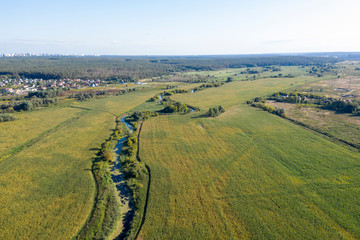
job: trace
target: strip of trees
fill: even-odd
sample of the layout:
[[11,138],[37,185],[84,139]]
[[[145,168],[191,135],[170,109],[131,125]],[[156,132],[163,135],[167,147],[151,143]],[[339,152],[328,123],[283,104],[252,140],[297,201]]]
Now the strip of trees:
[[225,82],[218,82],[214,83],[207,83],[200,85],[200,86],[193,89],[192,88],[192,92],[194,92],[202,90],[208,88],[219,87],[225,84],[223,83]]
[[124,135],[122,125],[117,118],[117,125],[113,132],[108,139],[103,142],[99,151],[98,156],[93,163],[92,170],[96,181],[98,192],[95,202],[95,206],[91,216],[84,227],[74,239],[106,239],[109,235],[117,222],[119,218],[120,207],[116,197],[116,193],[113,184],[109,168],[112,163],[113,165],[113,150],[118,140]]
[[136,155],[138,151],[138,125],[143,121],[152,117],[158,116],[158,113],[147,111],[139,112],[135,112],[126,118],[125,120],[133,126],[134,126],[134,132],[131,134],[129,134],[123,145],[121,161],[122,171],[124,174],[128,188],[131,190],[135,205],[135,209],[137,209],[140,203],[140,198],[139,191],[142,186],[140,183],[146,172],[145,164],[137,159]]
[[286,117],[285,112],[286,111],[282,108],[275,107],[275,108],[271,106],[264,104],[266,103],[260,102],[256,102],[248,101],[247,103],[254,107],[260,108],[271,113],[285,118]]
[[177,89],[169,91],[164,91],[163,95],[165,96],[169,96],[180,93],[186,93],[189,91],[182,89]]
[[[360,115],[359,101],[353,100],[345,100],[337,98],[321,96],[310,93],[301,93],[295,92],[287,93],[283,92],[279,92],[273,94],[266,99],[270,100],[274,100],[278,102],[283,102],[300,104],[304,104],[311,105],[324,109],[335,111],[339,113],[351,113],[355,115]],[[258,98],[254,101],[259,100]]]
[[193,110],[186,105],[186,104],[179,102],[174,102],[164,108],[161,112],[164,113],[182,113],[184,114],[189,113]]
[[17,101],[13,101],[1,104],[0,105],[0,111],[3,113],[10,113],[16,111],[30,111],[36,109],[34,108],[43,107],[47,107],[58,103],[58,99],[56,98],[46,98],[42,99],[36,98],[32,98],[32,99]]
[[0,103],[0,113],[7,113],[23,111],[31,111],[37,108],[42,107],[49,107],[58,104],[61,99],[66,95],[70,98],[73,98],[79,101],[85,101],[94,98],[98,96],[109,95],[122,95],[127,93],[136,91],[136,88],[126,89],[115,89],[92,91],[88,91],[74,92],[70,94],[59,88],[57,89],[51,89],[35,92],[31,92],[26,96],[17,97],[12,98],[10,102]]

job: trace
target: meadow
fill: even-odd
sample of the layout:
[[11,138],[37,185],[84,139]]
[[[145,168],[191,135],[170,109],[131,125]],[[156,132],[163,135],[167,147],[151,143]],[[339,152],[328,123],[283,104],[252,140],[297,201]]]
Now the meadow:
[[[280,72],[264,72],[249,80],[244,74],[238,75],[243,69],[228,69],[216,71],[200,71],[186,75],[198,74],[211,75],[210,81],[226,81],[229,76],[233,81],[216,88],[205,88],[200,91],[171,95],[172,100],[198,107],[201,111],[188,114],[161,115],[144,121],[140,135],[140,158],[151,170],[151,183],[145,220],[138,239],[360,239],[360,219],[357,213],[360,209],[358,180],[360,180],[359,155],[356,151],[297,125],[287,120],[246,104],[247,100],[289,89],[302,89],[309,85],[336,78],[332,75],[317,77],[306,75],[306,68],[296,67],[282,67]],[[202,84],[172,83],[159,83],[153,82],[120,96],[106,96],[81,102],[71,100],[61,105],[28,112],[15,113],[17,120],[0,124],[1,147],[0,157],[16,149],[21,149],[0,162],[0,239],[70,239],[77,236],[89,218],[94,205],[97,190],[91,168],[101,145],[113,131],[116,118],[135,111],[159,111],[165,107],[157,102],[146,102],[150,98],[163,92],[170,85],[176,88],[190,90]],[[209,118],[204,115],[210,107],[221,106],[225,108],[225,112],[216,118]],[[146,191],[147,181],[144,177],[139,194],[142,201],[138,213],[142,217]],[[279,73],[284,75],[292,73],[294,77],[268,78]]]
[[[267,104],[274,107],[279,107],[284,109],[287,117],[296,121],[298,121],[310,127],[315,130],[328,134],[338,139],[343,140],[349,143],[359,146],[360,140],[359,134],[360,132],[360,120],[356,113],[345,113],[328,110],[311,104],[297,104],[272,101],[267,101]],[[323,96],[327,98],[333,98],[351,102],[357,106],[359,104],[360,96],[360,80],[358,79],[359,73],[359,65],[354,63],[346,64],[342,63],[338,69],[340,76],[335,78],[329,78],[325,77],[315,82],[310,82],[300,87],[294,87],[293,89],[297,92],[312,94],[318,96]]]
[[5,154],[11,149],[28,141],[34,138],[47,130],[53,128],[57,125],[66,120],[74,116],[81,111],[79,109],[63,108],[47,108],[39,110],[30,112],[18,113],[12,114],[18,119],[13,122],[5,122],[0,125],[0,156]]
[[[203,77],[207,77],[208,81],[226,81],[229,76],[235,81],[245,81],[264,78],[267,78],[281,74],[284,76],[290,74],[296,77],[302,76],[306,74],[306,70],[308,70],[308,67],[294,66],[283,66],[281,67],[277,67],[279,71],[274,71],[270,70],[264,71],[266,68],[259,67],[243,68],[225,69],[214,71],[198,71],[179,74],[185,76],[193,76],[195,75]],[[247,73],[247,70],[258,71],[258,73]]]
[[[2,161],[0,167],[0,239],[70,239],[76,235],[85,223],[93,206],[96,192],[95,185],[91,170],[93,160],[96,156],[101,144],[110,134],[115,126],[115,117],[124,113],[141,104],[161,90],[149,88],[144,90],[119,96],[113,96],[81,102],[73,102],[72,107],[54,108],[26,113],[19,113],[19,120],[7,123],[7,128],[12,129],[13,134],[21,135],[24,130],[29,129],[28,138],[34,138],[46,129],[55,126],[61,121],[72,117],[77,113],[83,113],[82,117],[75,120],[38,140],[38,142]],[[21,125],[27,119],[37,124]],[[15,142],[9,141],[8,146],[16,147]],[[7,129],[1,129],[1,134],[6,134]],[[45,119],[44,123],[40,119]]]
[[[253,98],[293,87],[297,87],[314,80],[306,77],[300,77],[289,79],[262,79],[254,81],[239,81],[226,84],[219,88],[205,90],[191,94],[179,94],[171,98],[198,107],[203,111],[186,115],[162,116],[145,121],[141,135],[140,148],[141,159],[151,168],[152,180],[147,217],[139,236],[144,239],[360,239],[359,223],[359,191],[358,182],[360,178],[359,162],[360,156],[357,152],[336,143],[272,114],[246,105],[245,101]],[[203,118],[203,114],[209,107],[222,105],[227,112],[216,118]]]
[[286,115],[289,118],[303,123],[313,128],[322,132],[325,132],[337,138],[356,145],[360,144],[360,118],[351,114],[341,113],[337,113],[333,111],[325,110],[317,108],[309,107],[301,107],[294,104],[286,103],[282,103],[268,102],[267,104],[274,107],[279,107],[285,109]]

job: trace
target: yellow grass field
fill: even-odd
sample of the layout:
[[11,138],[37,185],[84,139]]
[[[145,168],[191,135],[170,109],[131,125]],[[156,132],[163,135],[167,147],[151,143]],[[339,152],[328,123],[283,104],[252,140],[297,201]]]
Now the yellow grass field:
[[[151,168],[151,184],[146,217],[138,239],[360,239],[359,197],[360,161],[359,153],[281,118],[259,109],[251,107],[244,102],[257,97],[292,88],[300,88],[307,84],[332,77],[317,78],[297,74],[295,78],[260,78],[254,81],[243,81],[239,78],[218,88],[208,88],[197,92],[172,95],[171,99],[197,107],[202,110],[185,115],[176,114],[154,117],[144,122],[140,135],[140,158]],[[38,138],[36,142],[0,162],[0,239],[72,239],[81,229],[89,216],[94,204],[96,189],[91,170],[92,163],[101,145],[115,127],[115,118],[131,111],[160,110],[163,105],[145,101],[164,90],[166,84],[148,84],[144,89],[118,96],[107,96],[82,102],[71,102],[66,105],[29,112],[15,113],[18,120],[0,124],[0,156],[10,152],[29,141]],[[209,118],[204,115],[208,109],[221,105],[226,112],[215,118]],[[217,77],[225,80],[228,75],[238,74],[239,69],[216,71]],[[180,83],[179,88],[190,89],[200,84]],[[286,71],[297,71],[301,74],[303,70],[291,66]],[[140,194],[145,195],[145,186]]]
[[[208,89],[191,94],[178,94],[172,98],[178,101],[200,107],[201,112],[187,115],[178,115],[162,116],[145,121],[141,135],[140,148],[141,159],[150,167],[152,177],[148,210],[145,223],[140,234],[140,239],[360,239],[360,219],[358,213],[360,209],[359,190],[360,171],[359,167],[360,159],[359,153],[346,148],[270,113],[248,106],[244,102],[257,96],[261,96],[292,87],[299,86],[312,80],[304,77],[294,79],[264,79],[248,82],[233,82],[216,89]],[[222,105],[227,112],[215,118],[202,117],[209,107]]]
[[40,110],[29,112],[17,113],[13,115],[18,119],[13,122],[5,122],[0,125],[0,156],[6,153],[11,149],[26,142],[27,141],[54,127],[60,123],[74,116],[82,110],[77,109],[65,108],[46,108]]
[[[20,120],[7,123],[9,127],[21,135],[21,129],[18,125],[22,119],[32,114],[32,119],[37,117],[41,119],[46,118],[46,113],[51,114],[48,119],[55,121],[47,125],[43,123],[36,125],[36,129],[27,138],[32,138],[44,130],[41,126],[50,127],[80,111],[87,113],[83,116],[58,129],[53,133],[41,139],[33,145],[14,155],[0,163],[0,239],[70,239],[76,235],[85,222],[91,211],[95,195],[95,184],[91,171],[92,161],[101,144],[110,134],[115,125],[115,116],[126,112],[145,101],[160,91],[156,89],[149,89],[149,90],[130,93],[120,96],[114,96],[73,104],[78,107],[88,108],[93,110],[85,110],[74,108],[57,108],[29,113],[23,113],[19,116]],[[33,125],[29,121],[28,129]],[[1,135],[5,134],[5,130],[1,130]],[[7,145],[16,145],[11,142]]]

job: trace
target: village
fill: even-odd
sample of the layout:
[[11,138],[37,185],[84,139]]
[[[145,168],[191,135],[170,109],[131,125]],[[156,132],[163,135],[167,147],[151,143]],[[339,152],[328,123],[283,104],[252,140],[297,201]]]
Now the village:
[[16,78],[10,79],[0,79],[0,94],[4,96],[4,95],[8,95],[12,96],[17,95],[26,95],[30,92],[35,92],[45,90],[51,88],[60,88],[68,90],[71,89],[79,89],[91,87],[96,87],[104,83],[100,80],[92,80],[72,79],[46,80],[40,79]]

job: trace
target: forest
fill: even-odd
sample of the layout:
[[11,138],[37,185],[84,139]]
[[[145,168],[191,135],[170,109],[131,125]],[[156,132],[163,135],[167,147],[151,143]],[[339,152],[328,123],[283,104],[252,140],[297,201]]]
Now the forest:
[[21,78],[42,79],[46,80],[55,79],[97,79],[104,80],[115,83],[120,82],[134,82],[140,79],[158,77],[176,72],[212,70],[227,68],[260,67],[276,65],[281,66],[312,65],[322,65],[328,63],[334,63],[338,61],[335,57],[288,56],[259,56],[255,55],[245,56],[235,55],[233,56],[209,56],[160,57],[133,57],[115,56],[93,57],[24,57],[0,58],[0,79],[13,78]]

